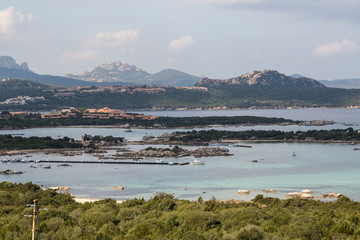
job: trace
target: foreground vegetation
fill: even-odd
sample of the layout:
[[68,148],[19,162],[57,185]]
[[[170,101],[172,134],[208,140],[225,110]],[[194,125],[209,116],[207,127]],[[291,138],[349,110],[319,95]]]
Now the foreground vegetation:
[[43,119],[40,114],[33,114],[18,116],[12,116],[7,111],[3,111],[0,115],[0,129],[16,129],[40,127],[54,127],[65,126],[88,125],[106,125],[110,126],[115,125],[127,125],[131,127],[154,127],[173,128],[182,127],[205,126],[217,124],[218,125],[229,125],[252,124],[256,125],[261,124],[298,124],[302,122],[281,118],[272,118],[249,116],[240,116],[226,117],[222,116],[202,117],[159,117],[153,120],[145,120],[140,118],[130,119],[116,119],[112,118],[108,119],[86,119],[82,118],[82,113],[77,113],[78,116],[64,119]]
[[256,196],[251,203],[218,202],[215,198],[205,202],[200,199],[196,202],[177,199],[170,195],[160,193],[147,201],[140,199],[133,199],[118,205],[114,200],[108,199],[93,203],[80,204],[75,202],[69,194],[59,194],[52,190],[41,190],[40,187],[31,183],[17,184],[2,182],[0,186],[0,239],[31,239],[32,218],[26,216],[32,214],[32,208],[25,205],[32,203],[33,199],[39,199],[39,203],[42,209],[46,208],[48,210],[40,210],[40,226],[42,239],[138,239],[263,239],[358,239],[360,235],[360,204],[343,196],[334,202],[323,202],[312,200],[303,200],[298,198],[283,200],[272,198],[265,198],[261,195]]
[[266,140],[289,141],[334,141],[351,142],[360,141],[360,132],[351,128],[345,129],[319,130],[298,131],[294,132],[294,131],[287,132],[276,130],[258,130],[236,131],[210,130],[206,130],[196,131],[196,130],[185,132],[176,132],[170,137],[170,141],[179,141],[185,143],[208,142],[212,141],[233,140]]

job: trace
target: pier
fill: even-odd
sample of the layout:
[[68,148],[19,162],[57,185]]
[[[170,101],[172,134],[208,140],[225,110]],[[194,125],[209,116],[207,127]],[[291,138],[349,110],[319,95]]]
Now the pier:
[[62,160],[37,160],[32,162],[39,163],[62,163],[75,164],[79,164],[83,163],[84,164],[124,164],[151,165],[188,165],[191,163],[189,162],[171,162],[173,163],[165,162],[158,163],[156,162],[151,162],[131,161],[105,161],[101,160],[97,161],[80,161]]

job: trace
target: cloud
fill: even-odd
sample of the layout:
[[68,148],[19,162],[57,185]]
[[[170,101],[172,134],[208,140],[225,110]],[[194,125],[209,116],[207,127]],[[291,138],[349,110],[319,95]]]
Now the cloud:
[[61,57],[63,62],[70,61],[86,61],[105,56],[109,56],[115,53],[126,52],[131,44],[139,38],[139,30],[128,29],[112,32],[100,32],[89,38],[84,40],[78,50],[68,50],[63,53]]
[[315,56],[324,57],[337,55],[342,53],[343,52],[352,52],[357,50],[357,48],[358,48],[356,43],[345,39],[346,40],[344,40],[340,42],[335,42],[319,46],[313,52],[313,53]]
[[95,58],[98,54],[98,52],[89,50],[80,51],[76,52],[69,50],[65,52],[64,52],[62,56],[63,58],[73,60],[80,61],[89,60]]
[[179,51],[189,47],[194,44],[194,40],[192,36],[184,36],[179,39],[171,41],[168,46],[169,46],[170,50],[175,51]]
[[122,43],[126,43],[126,42],[134,40],[138,38],[139,36],[139,30],[127,29],[128,30],[124,30],[115,32],[101,32],[97,34],[96,35],[96,39],[109,40],[118,41]]
[[252,11],[265,11],[278,13],[280,12],[289,15],[293,15],[301,18],[302,19],[311,19],[350,20],[359,23],[360,17],[360,0],[302,0],[301,1],[295,0],[222,0],[186,0],[187,2],[197,4],[211,5],[217,7],[236,9],[246,9]]
[[247,3],[256,3],[265,1],[267,0],[187,0],[188,2],[200,4],[208,4],[212,5],[225,6],[238,4]]
[[7,9],[1,10],[0,11],[0,41],[19,39],[23,38],[24,40],[24,35],[28,35],[29,34],[28,29],[31,23],[35,21],[37,17],[35,15],[31,14],[27,15],[27,16],[20,12],[15,11],[14,7],[8,7]]

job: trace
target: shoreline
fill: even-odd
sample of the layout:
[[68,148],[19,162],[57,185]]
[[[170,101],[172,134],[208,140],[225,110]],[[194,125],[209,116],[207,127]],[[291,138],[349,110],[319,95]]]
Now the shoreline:
[[[102,199],[98,198],[87,198],[77,197],[72,198],[76,201],[75,202],[83,204],[86,203],[91,203],[99,201],[105,200],[105,198]],[[117,202],[115,203],[122,203],[126,201],[127,200],[119,200],[113,199]]]

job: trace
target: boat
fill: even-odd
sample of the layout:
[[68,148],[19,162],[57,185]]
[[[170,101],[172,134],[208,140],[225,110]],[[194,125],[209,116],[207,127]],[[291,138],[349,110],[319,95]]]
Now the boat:
[[191,164],[189,165],[204,165],[205,163],[205,161],[202,161],[195,159],[189,163]]
[[171,166],[175,164],[173,162],[169,162],[169,163],[167,164]]
[[161,163],[164,163],[164,160],[159,158],[154,162],[159,164]]
[[8,159],[2,159],[1,162],[3,163],[7,163],[11,161]]
[[292,154],[293,157],[297,155],[296,154],[294,151]]
[[28,159],[23,159],[22,158],[21,163],[29,163],[31,161]]
[[126,132],[133,132],[130,128],[126,130],[124,131]]

